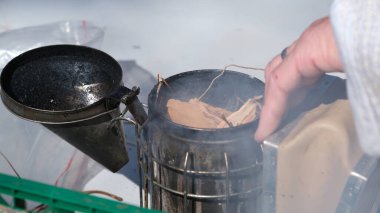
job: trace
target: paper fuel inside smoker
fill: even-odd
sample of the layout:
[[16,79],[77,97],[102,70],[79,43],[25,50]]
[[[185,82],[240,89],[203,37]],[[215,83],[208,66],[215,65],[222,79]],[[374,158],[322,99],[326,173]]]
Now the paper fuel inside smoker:
[[199,128],[226,128],[232,126],[236,126],[251,122],[257,118],[258,110],[261,106],[257,99],[261,99],[261,96],[248,99],[239,109],[234,112],[221,108],[213,106],[202,101],[196,98],[191,99],[188,101],[182,101],[174,99],[168,99],[167,106],[168,114],[171,120],[176,123],[188,126]]

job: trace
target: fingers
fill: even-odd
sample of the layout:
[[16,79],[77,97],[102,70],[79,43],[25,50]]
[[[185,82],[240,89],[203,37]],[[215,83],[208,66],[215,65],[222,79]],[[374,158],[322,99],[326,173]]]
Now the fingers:
[[273,71],[282,61],[282,59],[280,55],[277,55],[276,57],[271,60],[273,61],[270,61],[267,65],[265,69],[265,81],[267,82],[269,78],[270,75]]
[[[270,75],[277,66],[282,63],[284,59],[282,58],[281,54],[279,54],[271,60],[267,65],[265,69],[265,79],[266,83],[268,81],[267,77],[271,76]],[[287,55],[291,55],[297,42],[298,41],[296,41],[291,44],[291,45],[286,48]]]
[[314,84],[319,79],[322,74],[320,71],[316,70],[308,72],[308,76],[304,74],[305,70],[300,70],[297,56],[295,55],[289,55],[272,70],[269,70],[266,80],[265,87],[265,100],[263,108],[260,115],[259,127],[257,129],[255,137],[257,141],[262,141],[277,129],[281,121],[290,106],[292,107],[298,104],[302,101],[309,90],[310,86]]
[[[287,99],[283,96],[275,95],[271,95],[273,96],[266,96],[269,97],[273,97],[272,99],[270,98],[265,100],[265,104],[261,112],[260,117],[259,126],[257,130],[255,135],[255,139],[258,141],[262,141],[273,132],[274,132],[279,125],[282,117],[284,115],[286,108],[286,104]],[[278,102],[273,101],[276,96],[280,98],[276,101]]]
[[[278,65],[282,63],[282,59],[280,55],[278,55],[269,63],[268,64],[265,69],[265,82],[269,82],[269,79],[272,73]],[[268,96],[267,95],[269,84],[265,84],[264,97]]]
[[[274,97],[272,94],[271,84],[274,81],[269,79],[273,76],[273,72],[276,72],[277,67],[282,63],[284,59],[279,54],[270,61],[267,65],[265,69],[265,93],[264,95],[265,99],[265,103],[260,116],[261,118],[259,122],[259,126],[256,132],[255,137],[257,141],[263,141],[265,137],[271,133],[279,124],[279,115],[280,119],[284,113],[284,109],[280,108],[273,107],[274,102],[272,101]],[[282,102],[286,102],[286,100],[282,100]],[[271,111],[275,109],[277,111]]]
[[255,138],[259,141],[263,140],[277,129],[280,123],[282,118],[289,108],[296,105],[301,102],[309,90],[320,78],[323,73],[335,70],[341,70],[342,68],[339,57],[330,22],[328,18],[324,18],[317,21],[304,31],[298,40],[288,47],[286,56],[282,58],[278,54],[267,66],[265,72],[265,102],[260,117],[259,126],[256,132]]
[[289,98],[290,94],[301,84],[302,75],[297,71],[296,60],[293,55],[288,55],[288,57],[280,62],[273,70],[270,66],[272,66],[276,63],[277,57],[273,60],[273,65],[269,65],[268,73],[266,81],[265,98],[265,103],[260,116],[259,126],[256,132],[255,136],[256,140],[261,141],[276,130],[280,123],[282,118],[287,110]]

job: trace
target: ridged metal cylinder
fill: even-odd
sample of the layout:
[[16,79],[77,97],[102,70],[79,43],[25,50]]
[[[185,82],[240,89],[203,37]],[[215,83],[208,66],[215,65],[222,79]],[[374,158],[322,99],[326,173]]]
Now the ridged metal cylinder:
[[[254,139],[254,133],[257,126],[257,120],[240,126],[220,129],[202,129],[185,126],[171,122],[166,113],[166,102],[171,98],[184,100],[199,96],[208,86],[212,79],[220,74],[220,70],[198,70],[179,74],[166,79],[169,86],[162,85],[158,91],[158,85],[153,89],[149,97],[149,117],[144,128],[145,149],[144,155],[149,178],[152,197],[152,207],[168,212],[255,212],[258,207],[258,198],[261,192],[261,166],[262,154],[260,145]],[[264,87],[263,82],[244,74],[230,71],[226,71],[214,84],[203,100],[212,105],[228,109],[232,111],[239,107],[229,99],[236,100],[235,96],[244,101],[254,96],[262,95]]]

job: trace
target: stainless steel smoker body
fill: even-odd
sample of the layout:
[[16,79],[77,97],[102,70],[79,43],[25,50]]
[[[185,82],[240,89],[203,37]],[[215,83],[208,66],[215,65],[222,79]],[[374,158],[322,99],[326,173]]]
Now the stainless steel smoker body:
[[[260,146],[254,139],[254,131],[258,124],[257,120],[239,126],[220,129],[206,129],[184,126],[173,122],[168,118],[166,104],[169,99],[188,100],[195,97],[199,97],[207,88],[212,80],[221,73],[221,70],[197,70],[183,73],[167,78],[166,82],[168,86],[162,85],[158,92],[158,85],[152,89],[149,98],[149,117],[145,125],[143,134],[145,141],[145,156],[150,178],[153,208],[169,212],[256,212],[258,208],[258,199],[261,192],[262,151]],[[214,83],[202,100],[211,105],[235,111],[248,99],[263,94],[264,84],[257,79],[241,73],[226,70]]]

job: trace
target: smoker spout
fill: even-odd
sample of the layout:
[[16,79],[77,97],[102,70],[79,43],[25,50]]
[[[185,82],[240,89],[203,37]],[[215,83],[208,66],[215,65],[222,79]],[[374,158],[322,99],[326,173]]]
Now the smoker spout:
[[140,92],[140,88],[135,86],[131,89],[128,88],[123,86],[120,86],[117,91],[110,96],[111,100],[116,100],[126,105],[134,118],[139,125],[141,125],[146,121],[148,117],[141,102],[139,100],[137,96]]

